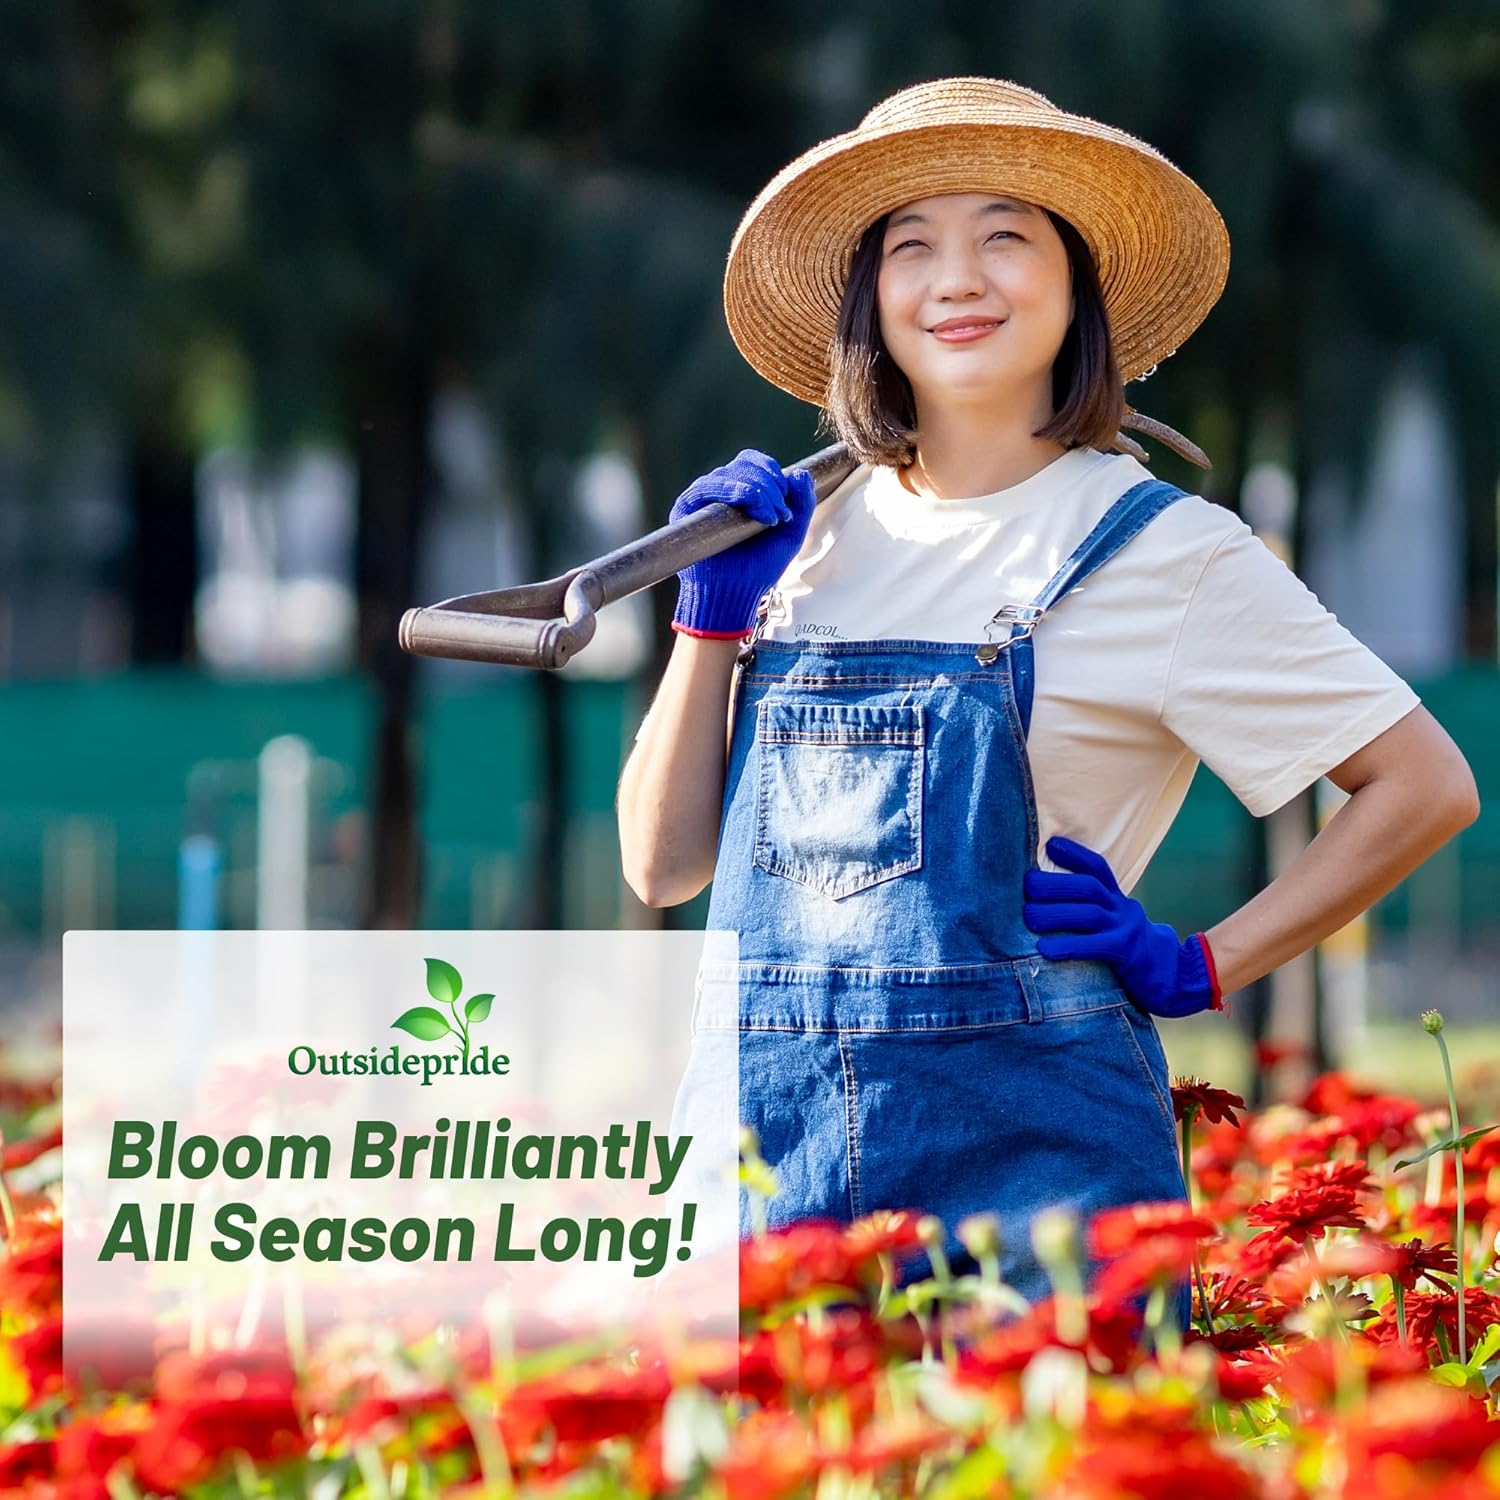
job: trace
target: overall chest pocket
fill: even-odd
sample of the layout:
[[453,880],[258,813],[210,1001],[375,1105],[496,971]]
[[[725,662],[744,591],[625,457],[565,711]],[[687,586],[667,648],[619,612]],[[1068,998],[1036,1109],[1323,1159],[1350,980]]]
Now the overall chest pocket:
[[769,873],[784,876],[838,900],[918,868],[922,861],[922,806],[925,726],[921,707],[796,703],[763,700],[757,708],[756,748],[759,765],[754,864]]

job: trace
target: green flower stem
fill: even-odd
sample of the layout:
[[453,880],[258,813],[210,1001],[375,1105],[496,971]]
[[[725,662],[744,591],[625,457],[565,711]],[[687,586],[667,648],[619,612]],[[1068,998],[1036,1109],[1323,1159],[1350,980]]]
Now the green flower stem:
[[454,1019],[457,1025],[461,1039],[463,1056],[467,1058],[470,1046],[469,1030],[466,1022],[459,1016],[457,999],[448,1002],[454,1014]]
[[1400,1342],[1404,1346],[1408,1344],[1408,1339],[1405,1308],[1405,1288],[1399,1280],[1393,1277],[1393,1288]]
[[1467,1361],[1465,1284],[1465,1177],[1462,1155],[1460,1119],[1449,1053],[1442,1032],[1443,1021],[1439,1012],[1429,1011],[1423,1015],[1424,1025],[1438,1045],[1443,1065],[1450,1112],[1451,1138],[1454,1142],[1453,1153],[1455,1162],[1457,1197],[1456,1241],[1455,1248],[1458,1275],[1457,1284],[1457,1307],[1458,1361],[1461,1365]]
[[378,1448],[372,1443],[367,1441],[354,1444],[354,1455],[366,1493],[373,1500],[391,1500],[388,1481]]
[[3,1212],[7,1238],[13,1236],[15,1225],[15,1217],[12,1202],[5,1183],[3,1171],[0,1171],[0,1212]]
[[[1185,1109],[1181,1123],[1181,1146],[1182,1170],[1190,1211],[1195,1207],[1190,1155],[1191,1128],[1199,1106],[1195,1104]],[[1195,1243],[1193,1257],[1193,1277],[1198,1290],[1202,1313],[1208,1334],[1211,1338],[1215,1331],[1201,1265],[1201,1251]]]
[[1315,1278],[1342,1345],[1347,1346],[1349,1342],[1349,1333],[1335,1301],[1329,1284],[1323,1270],[1321,1260],[1317,1252],[1315,1236],[1309,1236],[1306,1242],[1307,1253],[1312,1263]]
[[945,1363],[952,1364],[956,1357],[947,1314],[947,1306],[953,1286],[953,1276],[946,1252],[942,1224],[932,1216],[925,1216],[921,1225],[921,1239],[929,1258],[938,1292],[936,1300],[936,1315],[941,1355]]
[[1175,1319],[1167,1316],[1168,1283],[1163,1279],[1151,1283],[1143,1322],[1149,1331],[1151,1349],[1164,1368],[1174,1367],[1181,1352],[1181,1334]]

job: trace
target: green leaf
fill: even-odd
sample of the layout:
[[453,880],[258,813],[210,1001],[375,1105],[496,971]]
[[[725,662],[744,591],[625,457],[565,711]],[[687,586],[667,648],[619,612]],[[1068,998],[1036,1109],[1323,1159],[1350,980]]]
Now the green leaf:
[[426,981],[429,994],[441,1003],[452,1004],[456,1002],[462,991],[462,981],[458,971],[450,964],[440,959],[426,958]]
[[494,998],[493,992],[472,996],[467,1002],[465,1008],[465,1017],[468,1022],[481,1022],[488,1018]]
[[1394,1166],[1394,1170],[1400,1170],[1406,1167],[1420,1163],[1440,1151],[1451,1151],[1455,1149],[1466,1149],[1476,1141],[1499,1127],[1496,1123],[1470,1131],[1456,1139],[1447,1139],[1434,1143],[1416,1156],[1398,1161]]
[[449,1021],[433,1007],[419,1006],[407,1011],[392,1024],[392,1029],[401,1028],[420,1039],[430,1041],[438,1039],[452,1031]]
[[1489,1326],[1470,1352],[1468,1363],[1470,1368],[1478,1370],[1500,1353],[1500,1322]]
[[1485,1383],[1478,1370],[1455,1362],[1446,1362],[1433,1367],[1429,1372],[1432,1378],[1441,1385],[1457,1388],[1481,1399],[1488,1393]]

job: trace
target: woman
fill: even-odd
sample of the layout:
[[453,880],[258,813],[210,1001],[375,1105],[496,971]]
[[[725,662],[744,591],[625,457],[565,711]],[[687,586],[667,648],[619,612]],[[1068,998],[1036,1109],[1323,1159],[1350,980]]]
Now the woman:
[[[1006,1278],[1032,1299],[1048,1291],[1030,1244],[1030,1219],[1042,1205],[1069,1204],[1083,1217],[1120,1202],[1183,1197],[1164,1057],[1153,1018],[1203,1011],[1350,921],[1477,815],[1475,783],[1461,754],[1402,680],[1353,638],[1230,511],[1152,479],[1120,426],[1155,432],[1192,457],[1187,440],[1127,409],[1122,386],[1174,351],[1218,299],[1228,267],[1224,226],[1203,192],[1147,145],[1011,83],[973,77],[905,89],[780,172],[746,213],[729,256],[725,307],[739,349],[772,383],[820,406],[861,464],[814,515],[809,480],[750,450],[683,492],[674,519],[716,499],[742,505],[768,529],[682,574],[673,655],[620,783],[619,818],[626,879],[648,904],[677,904],[714,882],[708,927],[738,933],[738,962],[705,974],[694,1044],[738,1038],[740,1108],[780,1181],[769,1222],[919,1206],[953,1227],[976,1210],[1000,1213]],[[1201,758],[1261,817],[1325,774],[1352,796],[1290,870],[1211,930],[1182,939],[1127,896],[1179,809]]]

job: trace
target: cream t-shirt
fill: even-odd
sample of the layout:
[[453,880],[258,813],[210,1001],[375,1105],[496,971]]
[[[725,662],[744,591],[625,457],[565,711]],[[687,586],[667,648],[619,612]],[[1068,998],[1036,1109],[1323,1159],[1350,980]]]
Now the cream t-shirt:
[[[1137,882],[1180,808],[1200,760],[1208,765],[1254,816],[1266,816],[1410,712],[1421,700],[1406,682],[1350,633],[1232,511],[1193,494],[1174,501],[1107,562],[1055,604],[1033,634],[1035,680],[1028,748],[1038,812],[1041,866],[1047,839],[1061,833],[1102,852],[1126,892]],[[1120,495],[1152,473],[1132,457],[1079,447],[1017,485],[978,498],[937,501],[912,495],[891,467],[861,465],[815,511],[802,547],[779,581],[764,639],[983,641],[985,623],[1004,602],[1029,603]]]

